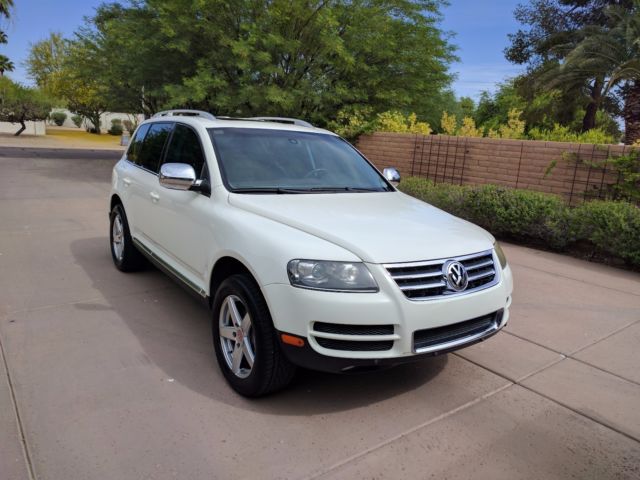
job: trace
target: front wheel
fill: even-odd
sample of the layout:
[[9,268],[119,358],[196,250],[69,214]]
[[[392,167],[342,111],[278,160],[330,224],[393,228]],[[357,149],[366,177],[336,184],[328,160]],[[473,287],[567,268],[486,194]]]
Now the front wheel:
[[216,293],[213,305],[213,314],[212,329],[214,346],[218,363],[225,378],[232,388],[242,395],[249,397],[263,396],[283,388],[291,382],[296,369],[286,358],[280,348],[268,308],[259,288],[251,276],[247,274],[237,274],[230,277],[223,282]]

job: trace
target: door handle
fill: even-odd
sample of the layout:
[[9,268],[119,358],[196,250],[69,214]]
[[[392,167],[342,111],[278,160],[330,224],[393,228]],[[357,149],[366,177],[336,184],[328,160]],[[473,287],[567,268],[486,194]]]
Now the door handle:
[[160,200],[160,195],[154,192],[150,192],[150,194],[149,194],[153,202],[156,203]]
[[123,178],[123,183],[125,187],[127,187],[131,185],[132,181],[130,178]]

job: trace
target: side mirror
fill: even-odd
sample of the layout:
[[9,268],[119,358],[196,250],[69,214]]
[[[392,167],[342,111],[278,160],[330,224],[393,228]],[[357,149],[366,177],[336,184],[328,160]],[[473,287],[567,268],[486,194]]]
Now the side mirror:
[[383,175],[394,187],[398,185],[401,179],[401,177],[397,169],[393,167],[388,167],[383,169]]
[[161,166],[159,177],[159,184],[166,188],[177,190],[189,190],[196,184],[196,173],[192,166],[184,163],[166,163]]

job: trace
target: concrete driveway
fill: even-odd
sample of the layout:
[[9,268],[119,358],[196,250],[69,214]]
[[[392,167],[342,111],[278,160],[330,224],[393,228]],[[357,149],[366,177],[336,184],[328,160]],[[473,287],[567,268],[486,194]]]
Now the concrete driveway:
[[106,152],[1,149],[0,154],[0,334],[3,362],[0,373],[0,479],[72,479],[409,478],[594,478],[640,478],[640,275],[517,246],[505,246],[516,281],[511,321],[506,331],[481,344],[458,353],[378,373],[344,377],[303,371],[291,389],[264,399],[249,401],[230,392],[213,360],[208,311],[157,270],[123,275],[112,266],[108,245],[107,197],[114,154]]

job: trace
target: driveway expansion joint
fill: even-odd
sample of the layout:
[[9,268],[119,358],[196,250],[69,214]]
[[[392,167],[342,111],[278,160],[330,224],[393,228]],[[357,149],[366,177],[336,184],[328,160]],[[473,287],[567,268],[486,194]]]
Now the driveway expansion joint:
[[34,468],[23,425],[18,406],[13,384],[1,335],[0,336],[0,355],[2,358],[2,364],[5,371],[15,418],[20,440],[20,444],[30,480],[35,480],[36,478],[34,471]]

